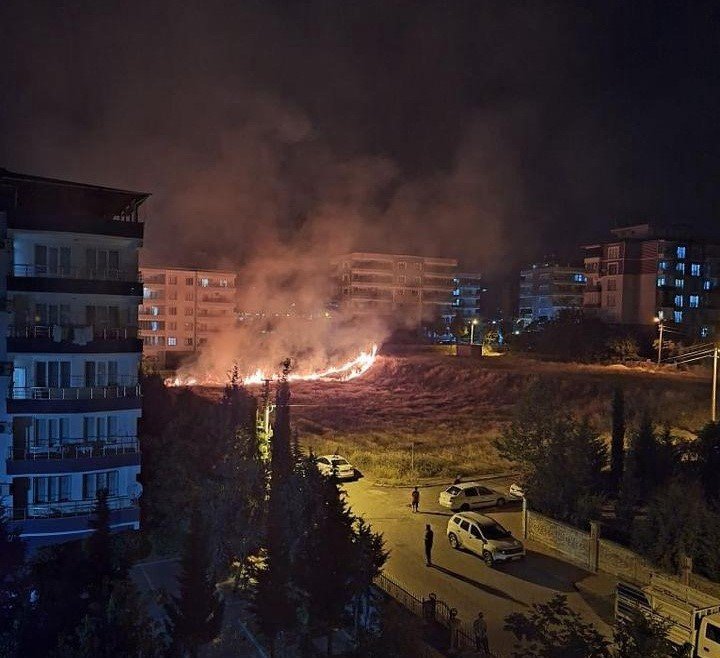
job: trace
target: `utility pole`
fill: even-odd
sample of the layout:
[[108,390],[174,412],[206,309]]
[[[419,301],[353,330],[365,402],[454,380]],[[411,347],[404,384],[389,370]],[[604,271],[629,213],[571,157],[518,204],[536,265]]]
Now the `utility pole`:
[[664,319],[660,317],[658,323],[659,333],[658,351],[657,360],[657,365],[660,365],[662,358],[663,339],[664,323]]
[[713,372],[712,389],[711,412],[711,417],[713,422],[717,422],[717,394],[718,372],[718,361],[720,348],[717,343],[714,348],[713,357]]

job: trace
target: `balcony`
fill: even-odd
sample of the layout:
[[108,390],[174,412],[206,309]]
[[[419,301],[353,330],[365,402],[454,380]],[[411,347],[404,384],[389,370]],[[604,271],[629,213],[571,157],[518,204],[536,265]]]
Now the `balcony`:
[[143,292],[140,273],[136,270],[102,269],[79,267],[50,267],[41,265],[14,264],[12,274],[7,279],[8,291],[55,292],[64,292],[84,294],[106,294],[142,297]]
[[[79,501],[60,501],[45,503],[32,503],[20,508],[10,508],[11,519],[15,521],[23,521],[31,519],[43,519],[91,516],[96,505],[96,501],[92,499]],[[138,509],[138,501],[135,497],[123,496],[115,496],[107,498],[108,506],[111,511],[134,509]]]
[[202,295],[198,302],[204,304],[209,304],[232,305],[235,301],[230,297],[222,297],[218,296]]
[[86,325],[56,324],[50,325],[28,324],[26,325],[10,325],[7,330],[7,351],[11,353],[30,353],[34,352],[53,353],[132,353],[142,352],[142,345],[138,337],[138,328],[134,326],[122,327],[107,327]]
[[139,445],[136,437],[117,437],[91,440],[87,439],[55,439],[53,445],[26,445],[9,449],[6,464],[7,475],[66,473],[140,465]]
[[7,413],[15,414],[28,413],[74,413],[110,410],[133,409],[141,407],[141,388],[137,382],[125,384],[116,384],[105,386],[80,386],[50,387],[46,386],[14,387],[8,390]]

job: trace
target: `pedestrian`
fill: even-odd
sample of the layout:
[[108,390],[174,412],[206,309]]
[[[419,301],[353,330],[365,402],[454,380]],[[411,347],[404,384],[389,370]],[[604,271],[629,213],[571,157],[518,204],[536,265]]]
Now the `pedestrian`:
[[413,490],[411,496],[411,507],[413,512],[418,512],[420,496],[420,493],[417,486]]
[[488,639],[487,624],[484,618],[483,612],[479,611],[477,616],[473,623],[473,630],[475,639],[476,651],[483,651],[482,656],[489,656],[489,644]]
[[424,540],[425,551],[426,561],[426,566],[432,566],[432,562],[431,558],[434,535],[433,531],[430,524],[426,524],[426,528]]
[[461,476],[459,475],[457,475],[454,480],[453,484],[456,485],[460,484],[461,482]]

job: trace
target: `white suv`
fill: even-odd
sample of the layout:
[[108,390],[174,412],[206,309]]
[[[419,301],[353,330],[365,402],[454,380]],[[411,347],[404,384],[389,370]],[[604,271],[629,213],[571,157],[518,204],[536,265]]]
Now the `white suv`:
[[449,508],[453,511],[467,511],[474,508],[490,506],[502,506],[505,502],[504,496],[476,482],[468,482],[450,486],[440,494],[439,503],[441,506]]
[[355,478],[356,474],[355,468],[345,459],[341,456],[336,454],[334,455],[325,455],[316,458],[317,467],[321,473],[341,480],[347,480]]
[[493,519],[487,516],[474,512],[463,512],[452,516],[448,523],[447,530],[448,540],[452,548],[457,549],[464,548],[481,556],[487,565],[491,566],[496,562],[503,562],[521,559],[525,556],[525,550],[523,544],[513,537],[511,533]]

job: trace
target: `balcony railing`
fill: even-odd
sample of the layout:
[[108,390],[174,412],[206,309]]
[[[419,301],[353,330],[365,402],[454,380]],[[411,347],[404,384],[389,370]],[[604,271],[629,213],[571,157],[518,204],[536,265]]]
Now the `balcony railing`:
[[[9,508],[13,520],[21,520],[39,518],[54,518],[74,516],[86,516],[92,514],[96,504],[96,499],[78,501],[61,501],[46,503],[32,503],[25,507]],[[123,496],[114,496],[107,499],[108,507],[112,510],[130,509],[138,506],[138,501],[135,497]]]
[[41,386],[21,387],[14,387],[8,390],[10,400],[78,400],[111,399],[140,397],[141,391],[138,383],[127,385],[118,385],[83,387],[45,387]]
[[78,459],[93,457],[115,456],[125,454],[135,454],[139,452],[139,445],[137,437],[115,437],[111,438],[86,439],[84,438],[78,439],[63,438],[50,440],[58,442],[51,445],[30,445],[19,448],[9,448],[7,459],[11,461],[19,460]]
[[202,295],[199,301],[203,303],[211,303],[228,304],[232,304],[234,300],[229,297],[219,297],[207,295]]
[[141,273],[137,270],[124,270],[112,268],[106,268],[102,269],[82,267],[70,267],[23,264],[14,264],[12,274],[16,277],[35,277],[92,280],[113,281],[124,281],[137,282],[141,281]]
[[10,325],[7,329],[7,338],[46,339],[53,340],[57,342],[65,341],[98,340],[124,340],[138,338],[138,328],[133,326],[123,327],[108,327],[61,324],[42,325],[38,324],[29,324],[25,325]]

